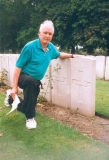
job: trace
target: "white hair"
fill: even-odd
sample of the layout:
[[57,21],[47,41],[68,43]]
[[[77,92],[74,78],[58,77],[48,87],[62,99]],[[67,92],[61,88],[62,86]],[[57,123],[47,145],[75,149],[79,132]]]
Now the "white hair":
[[39,31],[42,31],[45,26],[48,26],[52,28],[54,34],[54,25],[52,21],[50,20],[45,20],[40,26]]

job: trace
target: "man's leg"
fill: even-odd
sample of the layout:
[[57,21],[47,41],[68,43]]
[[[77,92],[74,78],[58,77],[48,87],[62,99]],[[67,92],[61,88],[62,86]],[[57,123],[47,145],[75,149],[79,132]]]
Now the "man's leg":
[[27,119],[31,119],[31,118],[35,117],[36,112],[35,109],[37,101],[37,98],[39,94],[40,90],[40,81],[37,81],[33,78],[26,74],[22,73],[21,74],[19,78],[19,82],[18,83],[19,87],[23,89],[24,99],[25,100],[20,99],[21,101],[21,103],[19,103],[18,108],[18,110],[24,113]]

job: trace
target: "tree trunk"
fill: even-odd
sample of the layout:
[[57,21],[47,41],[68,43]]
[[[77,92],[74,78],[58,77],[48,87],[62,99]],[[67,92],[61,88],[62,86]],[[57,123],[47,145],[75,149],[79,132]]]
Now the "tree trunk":
[[74,54],[75,52],[75,46],[72,46],[71,49],[71,53]]
[[109,45],[107,45],[107,56],[109,56]]

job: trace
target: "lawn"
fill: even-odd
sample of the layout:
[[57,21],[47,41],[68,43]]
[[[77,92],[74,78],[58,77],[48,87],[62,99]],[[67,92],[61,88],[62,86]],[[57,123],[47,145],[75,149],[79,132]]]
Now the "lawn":
[[[90,138],[73,129],[54,120],[49,118],[49,117],[37,113],[36,119],[38,124],[37,129],[33,130],[27,130],[25,126],[25,116],[19,112],[15,111],[6,117],[6,113],[11,109],[9,108],[4,106],[3,102],[5,97],[4,93],[0,93],[0,159],[3,160],[58,160],[108,160],[109,158],[109,146],[104,145],[100,142]],[[108,111],[109,111],[108,104],[108,93],[109,95],[108,88],[108,82],[97,80],[96,91],[96,112],[100,114],[104,114],[105,116],[109,116]]]
[[98,79],[96,82],[96,104],[95,102],[96,106],[96,113],[101,116],[108,117],[109,117],[109,81],[105,81],[101,80]]

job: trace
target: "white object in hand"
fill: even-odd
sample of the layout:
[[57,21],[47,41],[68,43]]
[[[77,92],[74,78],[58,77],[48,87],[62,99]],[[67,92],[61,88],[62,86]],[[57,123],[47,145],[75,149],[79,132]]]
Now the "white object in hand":
[[16,108],[17,110],[18,105],[20,102],[20,101],[16,93],[15,97],[14,101],[13,101],[11,110],[5,115],[7,115],[14,111]]

